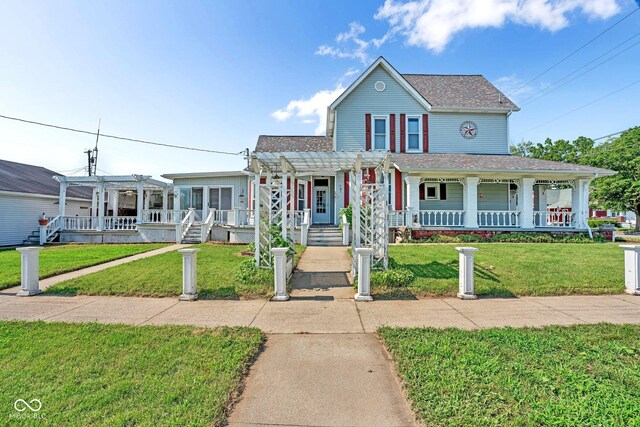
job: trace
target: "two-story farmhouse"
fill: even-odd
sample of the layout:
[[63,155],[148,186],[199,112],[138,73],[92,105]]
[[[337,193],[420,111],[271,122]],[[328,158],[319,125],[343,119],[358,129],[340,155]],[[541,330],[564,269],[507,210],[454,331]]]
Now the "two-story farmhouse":
[[[364,185],[375,184],[385,192],[384,196],[370,194],[369,205],[376,207],[369,223],[381,228],[410,227],[414,236],[426,236],[432,233],[571,230],[587,231],[589,181],[614,172],[585,166],[518,157],[509,154],[509,116],[520,109],[481,75],[451,75],[401,74],[381,56],[328,107],[326,136],[281,136],[261,135],[251,156],[251,165],[246,171],[166,174],[162,176],[173,181],[174,214],[142,215],[142,222],[166,223],[167,230],[173,230],[170,218],[183,224],[176,228],[176,241],[187,237],[257,243],[256,223],[282,226],[283,211],[296,227],[310,221],[309,243],[342,243],[337,227],[341,220],[340,209],[350,205],[362,215]],[[268,210],[281,219],[260,216],[255,207]],[[314,235],[313,225],[324,228]]]

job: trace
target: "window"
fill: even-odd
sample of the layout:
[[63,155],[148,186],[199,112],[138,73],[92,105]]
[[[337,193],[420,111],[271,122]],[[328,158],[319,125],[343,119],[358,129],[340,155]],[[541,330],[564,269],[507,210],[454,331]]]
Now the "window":
[[374,117],[374,144],[373,148],[376,150],[387,150],[387,121],[386,117]]
[[436,199],[437,197],[437,187],[435,186],[427,186],[426,189],[426,198],[427,200],[432,199]]
[[424,183],[420,185],[419,190],[419,200],[436,200],[440,198],[439,192],[438,190],[442,187],[437,184]]
[[419,151],[421,143],[420,138],[420,126],[418,117],[408,117],[407,120],[407,132],[408,150],[413,151]]

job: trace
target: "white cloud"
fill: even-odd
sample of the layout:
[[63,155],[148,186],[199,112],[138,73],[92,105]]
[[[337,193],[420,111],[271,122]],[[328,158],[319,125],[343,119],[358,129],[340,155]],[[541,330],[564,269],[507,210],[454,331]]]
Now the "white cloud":
[[326,90],[320,90],[307,99],[304,98],[290,101],[286,107],[282,109],[274,111],[270,116],[279,121],[285,121],[292,117],[296,117],[302,119],[302,123],[309,124],[315,124],[316,127],[314,131],[316,135],[320,135],[324,133],[326,124],[327,107],[336,99],[341,95],[345,88],[340,81],[334,89]]
[[377,39],[383,43],[395,34],[402,34],[409,45],[423,47],[437,53],[442,52],[454,35],[466,29],[481,28],[498,28],[509,22],[534,26],[550,31],[557,31],[569,25],[567,14],[580,11],[591,19],[607,19],[620,11],[617,0],[415,0],[407,2],[400,2],[393,0],[386,0],[375,15],[376,19],[387,21],[391,28],[383,38]]
[[329,56],[346,59],[356,59],[366,65],[372,60],[367,52],[372,42],[379,48],[378,41],[366,41],[360,37],[366,30],[364,26],[357,22],[352,22],[349,26],[349,30],[345,32],[338,34],[335,39],[336,43],[341,47],[337,47],[326,45],[320,45],[314,53],[320,56]]
[[528,84],[523,80],[519,78],[514,74],[500,77],[492,82],[496,87],[514,101],[532,93],[537,89],[530,84]]

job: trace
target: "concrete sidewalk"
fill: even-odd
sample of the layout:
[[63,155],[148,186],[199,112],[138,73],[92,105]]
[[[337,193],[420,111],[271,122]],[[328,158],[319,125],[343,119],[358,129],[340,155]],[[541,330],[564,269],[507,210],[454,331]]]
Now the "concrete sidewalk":
[[268,333],[374,333],[380,326],[453,327],[468,329],[509,326],[513,327],[580,324],[605,322],[640,324],[640,297],[628,295],[501,298],[483,298],[473,301],[465,301],[454,298],[411,300],[384,300],[357,303],[349,299],[323,300],[292,300],[288,302],[204,300],[192,302],[178,302],[176,298],[141,298],[123,297],[59,296],[39,295],[31,297],[18,297],[3,292],[0,296],[0,320],[36,320],[74,322],[95,322],[138,324],[185,324],[197,326],[255,326]]
[[[58,283],[71,279],[79,277],[106,269],[123,264],[180,249],[190,246],[185,244],[174,244],[166,247],[146,252],[115,260],[63,274],[40,280],[39,284],[41,291]],[[20,286],[0,290],[0,295],[5,294],[14,295],[20,290]]]
[[355,291],[352,285],[353,281],[350,273],[352,262],[346,247],[333,247],[309,246],[302,255],[290,282],[292,299],[307,300],[320,300],[349,299],[353,298]]

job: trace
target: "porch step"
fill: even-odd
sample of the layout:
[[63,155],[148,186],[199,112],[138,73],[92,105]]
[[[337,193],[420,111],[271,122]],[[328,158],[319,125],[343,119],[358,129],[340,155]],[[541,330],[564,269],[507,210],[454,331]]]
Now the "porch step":
[[308,246],[342,246],[342,232],[339,228],[335,227],[324,227],[320,228],[314,227],[309,229],[308,233],[307,242]]
[[[40,244],[40,233],[39,229],[35,231],[32,231],[30,235],[24,240],[23,241],[23,245],[26,246],[39,246]],[[59,237],[59,233],[57,232],[51,236],[47,239],[47,243],[50,243],[56,241]]]
[[183,244],[194,244],[201,243],[201,234],[202,222],[194,222],[189,228],[182,241]]

